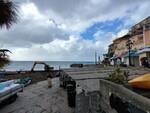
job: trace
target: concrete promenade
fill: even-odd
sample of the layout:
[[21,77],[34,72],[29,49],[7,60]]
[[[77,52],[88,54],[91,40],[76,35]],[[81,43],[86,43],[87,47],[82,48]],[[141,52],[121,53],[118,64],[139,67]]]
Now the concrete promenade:
[[[24,92],[18,94],[19,97],[18,97],[16,101],[11,104],[4,107],[5,108],[0,109],[0,113],[74,113],[74,109],[72,109],[68,107],[67,98],[67,92],[63,89],[59,87],[59,80],[58,78],[54,78],[53,80],[52,78],[53,87],[48,89],[47,82],[48,81],[44,81],[36,83],[24,88]],[[87,105],[88,99],[85,99],[85,101],[82,101],[83,98],[84,100],[84,95],[80,95],[83,90],[84,90],[85,94],[87,92],[94,92],[88,95],[90,96],[86,96],[92,99],[98,96],[98,98],[100,97],[93,91],[99,91],[100,87],[100,81],[99,83],[100,78],[103,78],[109,76],[109,75],[114,69],[114,67],[110,67],[104,68],[97,66],[89,66],[91,67],[75,68],[65,69],[64,72],[74,79],[79,87],[77,87],[77,100],[77,108],[82,108],[82,104],[84,109],[85,105]],[[120,68],[123,70],[129,71],[130,78],[147,73],[150,73],[150,69],[138,68],[130,67],[132,68]],[[100,102],[98,102],[94,99],[93,103],[94,107]],[[77,111],[76,109],[76,113],[81,113]],[[95,95],[93,96],[91,98],[91,95]]]
[[60,79],[56,78],[52,80],[53,84],[53,86],[52,88],[48,88],[47,85],[47,81],[37,82],[39,83],[35,84],[29,86],[24,89],[24,92],[18,94],[19,97],[18,97],[16,101],[11,104],[4,107],[5,108],[0,109],[0,113],[73,113],[73,111],[72,109],[68,107],[67,100],[67,95],[65,91],[63,89],[59,88],[59,80]]
[[[64,69],[64,72],[69,76],[76,81],[77,85],[81,87],[86,91],[94,91],[99,89],[99,80],[105,77],[107,77],[114,71],[116,67],[101,67],[98,65],[92,65],[90,66],[89,66],[85,67],[87,66],[80,68],[76,68],[78,67],[74,68]],[[125,70],[125,71],[129,72],[129,79],[135,78],[135,77],[148,73],[150,73],[150,69],[146,68],[138,67],[121,67],[121,70]]]

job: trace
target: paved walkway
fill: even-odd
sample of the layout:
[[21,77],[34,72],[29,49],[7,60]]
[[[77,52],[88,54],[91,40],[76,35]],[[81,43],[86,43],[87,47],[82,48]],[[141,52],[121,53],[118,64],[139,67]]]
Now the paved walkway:
[[[67,77],[68,75],[73,79],[76,81],[76,85],[79,86],[79,90],[81,91],[85,90],[83,91],[89,92],[96,91],[100,89],[99,79],[106,78],[104,77],[109,77],[110,74],[116,69],[118,68],[116,67],[101,67],[98,65],[90,65],[92,66],[87,66],[86,68],[86,66],[81,68],[73,67],[75,68],[64,69],[64,71],[66,74]],[[149,68],[137,67],[120,67],[120,69],[130,73],[129,74],[128,80],[129,78],[129,80],[141,75],[148,73],[150,73],[150,69]],[[78,90],[78,87],[77,88]]]
[[0,113],[74,113],[73,110],[74,109],[69,108],[67,102],[67,97],[66,93],[63,89],[59,88],[59,82],[58,78],[56,78],[52,80],[53,82],[53,86],[52,88],[48,88],[47,85],[47,81],[40,82],[36,84],[31,85],[25,88],[23,93],[20,93],[18,94],[19,96],[16,101],[11,104],[4,107],[5,108],[0,109]]

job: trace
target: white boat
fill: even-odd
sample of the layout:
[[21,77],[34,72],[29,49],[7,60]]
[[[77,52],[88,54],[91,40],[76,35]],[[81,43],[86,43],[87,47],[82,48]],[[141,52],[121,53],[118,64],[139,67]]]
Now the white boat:
[[23,91],[23,86],[19,84],[17,84],[16,85],[15,80],[8,80],[10,81],[2,82],[0,84],[0,103],[5,100],[9,98],[10,97],[15,96],[13,95],[17,95],[18,92]]

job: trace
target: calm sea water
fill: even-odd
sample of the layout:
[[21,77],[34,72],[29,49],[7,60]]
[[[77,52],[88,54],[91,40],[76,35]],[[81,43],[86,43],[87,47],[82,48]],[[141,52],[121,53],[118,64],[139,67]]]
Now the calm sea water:
[[[34,63],[33,61],[12,61],[1,70],[12,71],[19,71],[23,70],[21,71],[27,70],[31,70],[32,67]],[[54,69],[59,69],[59,65],[61,69],[62,68],[69,68],[71,64],[72,64],[76,63],[75,64],[79,63],[86,64],[92,64],[95,62],[89,61],[45,61],[45,63],[49,65],[54,67]],[[36,65],[35,70],[43,70],[44,68],[44,66],[42,65]]]

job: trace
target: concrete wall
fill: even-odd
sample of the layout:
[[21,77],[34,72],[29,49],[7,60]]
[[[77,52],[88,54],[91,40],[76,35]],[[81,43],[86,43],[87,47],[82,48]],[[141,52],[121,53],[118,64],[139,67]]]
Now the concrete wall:
[[139,35],[132,36],[131,40],[133,43],[132,47],[133,51],[135,49],[138,49],[136,50],[140,49],[144,47],[143,34],[139,34]]
[[145,31],[145,46],[149,46],[150,48],[150,30],[146,30],[148,31]]
[[[100,103],[101,102],[100,105],[101,105],[100,107],[101,107],[101,109],[103,109],[106,113],[150,113],[150,99],[144,97],[135,93],[129,90],[130,90],[120,85],[122,85],[115,84],[111,82],[105,81],[105,80],[100,80],[100,89],[99,90],[100,90],[100,95],[101,95]],[[115,109],[115,107],[112,108],[112,106],[111,106],[111,99],[110,99],[111,95],[115,95],[115,97],[117,97],[117,99],[115,98],[114,99],[116,99],[115,101],[117,100],[117,103],[116,104],[119,103],[120,100],[121,100],[120,104],[122,104],[120,108],[119,105],[118,106],[120,109],[119,111]],[[127,111],[125,112],[125,110],[127,110],[128,109],[130,112],[128,112]],[[120,112],[121,110],[122,109],[122,112]],[[120,99],[119,101],[118,99]],[[121,107],[123,107],[123,109]],[[124,109],[125,107],[126,109]],[[115,103],[114,103],[115,104]],[[114,105],[113,105],[114,106]]]
[[126,52],[127,50],[128,52],[126,45],[126,41],[127,43],[128,38],[124,38],[119,40],[118,41],[116,45],[117,47],[115,50],[115,54],[117,55],[121,55],[121,54]]
[[86,92],[83,91],[82,93],[76,95],[76,104],[75,113],[150,113],[150,101],[149,99],[139,95],[124,87],[120,85],[104,80],[100,80],[99,85],[99,89],[98,91]]
[[84,92],[77,95],[76,96],[76,104],[75,113],[107,113],[103,111],[100,106],[100,100],[101,96],[99,91],[92,91],[94,92],[84,93]]

